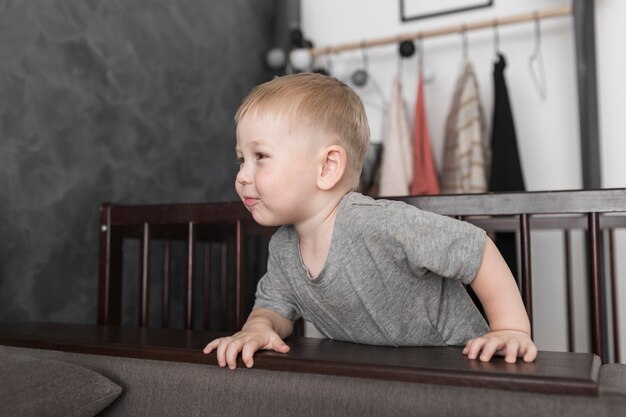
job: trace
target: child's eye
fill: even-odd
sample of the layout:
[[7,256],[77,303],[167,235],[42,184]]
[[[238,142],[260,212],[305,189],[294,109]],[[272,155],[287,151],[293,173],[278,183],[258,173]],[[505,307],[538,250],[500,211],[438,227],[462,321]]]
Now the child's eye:
[[257,153],[256,155],[256,159],[259,160],[264,159],[268,157],[268,155],[261,153]]
[[245,161],[243,157],[238,157],[237,160],[238,165],[240,165],[240,166],[244,164]]

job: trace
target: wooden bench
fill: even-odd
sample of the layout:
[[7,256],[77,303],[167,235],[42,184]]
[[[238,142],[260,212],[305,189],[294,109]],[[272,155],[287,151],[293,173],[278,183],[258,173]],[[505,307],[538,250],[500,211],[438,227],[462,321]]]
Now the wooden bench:
[[[216,354],[204,355],[200,351],[209,340],[239,328],[251,309],[256,283],[262,274],[267,256],[267,242],[275,229],[257,226],[241,203],[210,203],[140,206],[102,204],[100,220],[100,255],[97,324],[11,323],[0,324],[0,345],[82,354],[103,355],[133,359],[202,365],[216,365]],[[467,359],[458,347],[381,347],[302,337],[296,334],[287,340],[292,348],[288,354],[257,352],[254,369],[270,372],[286,372],[305,383],[318,384],[305,375],[323,375],[358,380],[415,383],[442,386],[442,395],[456,395],[445,386],[485,389],[495,398],[492,390],[518,391],[554,395],[560,398],[551,402],[542,396],[538,400],[568,408],[570,403],[559,396],[599,396],[599,403],[589,402],[591,409],[623,403],[626,397],[619,393],[617,403],[602,397],[602,374],[611,375],[609,385],[625,378],[623,365],[600,365],[611,357],[617,362],[619,349],[615,291],[615,279],[613,230],[626,227],[626,189],[609,190],[410,197],[399,199],[423,209],[469,221],[491,232],[514,231],[520,238],[521,290],[524,302],[532,318],[531,244],[533,231],[553,229],[563,232],[565,243],[571,230],[585,230],[588,246],[593,352],[574,353],[540,351],[536,363],[506,364],[501,357],[486,363]],[[609,243],[607,256],[602,256],[602,235],[606,235]],[[603,317],[613,313],[613,328],[609,330]],[[134,284],[136,293],[128,300],[129,289]],[[606,343],[611,333],[614,341],[612,348]],[[176,287],[182,292],[182,299],[176,300]],[[55,355],[63,360],[75,358]]]
[[[240,328],[252,307],[254,287],[265,269],[267,241],[275,229],[258,226],[241,203],[194,204],[131,206],[105,204],[101,207],[100,260],[98,314],[98,324],[118,325],[122,324],[122,287],[132,281],[138,288],[138,316],[135,324],[141,327],[153,326],[170,327],[172,273],[172,241],[184,241],[184,277],[178,276],[175,281],[184,286],[183,309],[183,329],[232,331]],[[564,235],[566,265],[571,265],[569,244],[572,230],[586,231],[589,271],[587,275],[589,290],[592,349],[604,362],[619,361],[619,321],[617,313],[614,230],[626,227],[626,189],[538,192],[403,197],[398,199],[422,209],[468,221],[490,232],[516,232],[519,236],[521,269],[520,290],[532,323],[533,317],[531,262],[532,230],[558,230]],[[133,239],[140,242],[139,257],[134,263],[140,265],[138,278],[124,276],[124,242]],[[573,350],[571,338],[573,323],[570,268],[566,268],[569,347]],[[161,289],[160,300],[150,299],[151,287],[157,282]],[[154,313],[154,304],[161,312],[161,322],[150,322],[150,312]],[[157,278],[151,269],[156,259],[161,267]],[[162,252],[156,253],[153,247],[156,241],[161,242]],[[213,316],[219,316],[219,326],[210,326]],[[608,252],[608,265],[603,265],[603,249]],[[608,235],[608,248],[603,245],[602,234]],[[606,317],[611,315],[612,328],[608,329]]]

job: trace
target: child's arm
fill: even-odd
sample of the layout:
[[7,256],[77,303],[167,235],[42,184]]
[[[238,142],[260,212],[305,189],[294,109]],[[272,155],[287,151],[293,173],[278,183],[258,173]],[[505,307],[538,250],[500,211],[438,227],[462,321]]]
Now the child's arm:
[[526,362],[531,362],[535,360],[537,353],[537,349],[530,336],[530,323],[517,286],[510,270],[492,240],[487,237],[481,263],[478,272],[471,285],[485,310],[491,331],[483,336],[468,341],[463,351],[471,359],[478,358],[482,361],[489,361],[494,354],[505,356],[505,362],[514,363],[519,356]]
[[259,308],[253,310],[241,330],[232,336],[213,340],[204,348],[203,353],[208,354],[217,348],[217,357],[219,365],[223,368],[227,363],[230,369],[236,368],[237,356],[241,351],[243,361],[248,368],[252,367],[254,362],[253,357],[254,353],[260,349],[272,350],[286,354],[290,349],[282,339],[287,337],[293,332],[293,323],[286,318],[266,308]]

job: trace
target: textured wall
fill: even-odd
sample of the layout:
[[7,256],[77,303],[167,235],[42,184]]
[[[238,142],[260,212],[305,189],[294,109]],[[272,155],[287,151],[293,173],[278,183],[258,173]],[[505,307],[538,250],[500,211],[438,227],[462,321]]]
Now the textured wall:
[[234,200],[233,184],[235,171],[233,114],[248,89],[269,77],[263,66],[263,56],[273,40],[274,1],[268,0],[40,0],[0,1],[0,320],[27,320],[87,322],[95,321],[98,236],[98,205],[104,201],[120,203],[153,203]]

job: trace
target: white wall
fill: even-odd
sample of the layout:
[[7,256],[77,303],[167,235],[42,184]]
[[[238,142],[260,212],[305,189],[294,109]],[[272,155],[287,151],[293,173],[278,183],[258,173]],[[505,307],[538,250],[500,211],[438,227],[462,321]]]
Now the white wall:
[[[573,189],[582,187],[580,155],[574,41],[572,16],[541,20],[541,45],[547,83],[547,98],[542,100],[532,83],[528,68],[528,60],[534,48],[534,27],[531,22],[499,27],[500,48],[508,62],[506,73],[526,183],[528,190]],[[438,28],[568,5],[564,0],[519,0],[495,1],[493,7],[406,23],[400,23],[398,0],[302,0],[302,28],[306,36],[320,47]],[[626,39],[623,22],[626,17],[626,2],[596,0],[596,19],[603,181],[605,187],[626,187],[626,142],[620,128],[623,120],[621,101],[626,97],[625,84],[626,54],[621,53],[621,40]],[[564,271],[559,252],[559,236],[549,232],[533,234],[533,258],[539,266],[533,270],[535,277],[555,277],[551,279],[536,279],[533,283],[535,306],[535,337],[540,349],[561,350],[566,348],[566,334],[555,329],[565,329]],[[425,90],[431,137],[437,163],[441,164],[444,125],[458,72],[462,51],[460,34],[424,39],[425,75],[434,77],[427,84]],[[397,45],[370,48],[366,51],[373,82],[357,90],[365,101],[371,125],[373,140],[381,141],[382,112],[378,109],[388,97],[393,77],[398,73]],[[494,55],[493,30],[486,29],[468,32],[469,56],[476,68],[488,126],[490,126],[493,100],[492,69]],[[318,59],[316,65],[330,66],[334,76],[349,82],[351,73],[363,65],[363,51],[352,51]],[[576,350],[587,350],[586,298],[584,294],[583,275],[581,271],[576,277]],[[405,98],[410,109],[414,108],[417,76],[417,60],[415,56],[402,63],[402,77]],[[626,354],[626,308],[621,309],[622,359]],[[626,287],[626,258],[617,263],[622,288]],[[625,254],[626,236],[618,234],[618,253]]]

